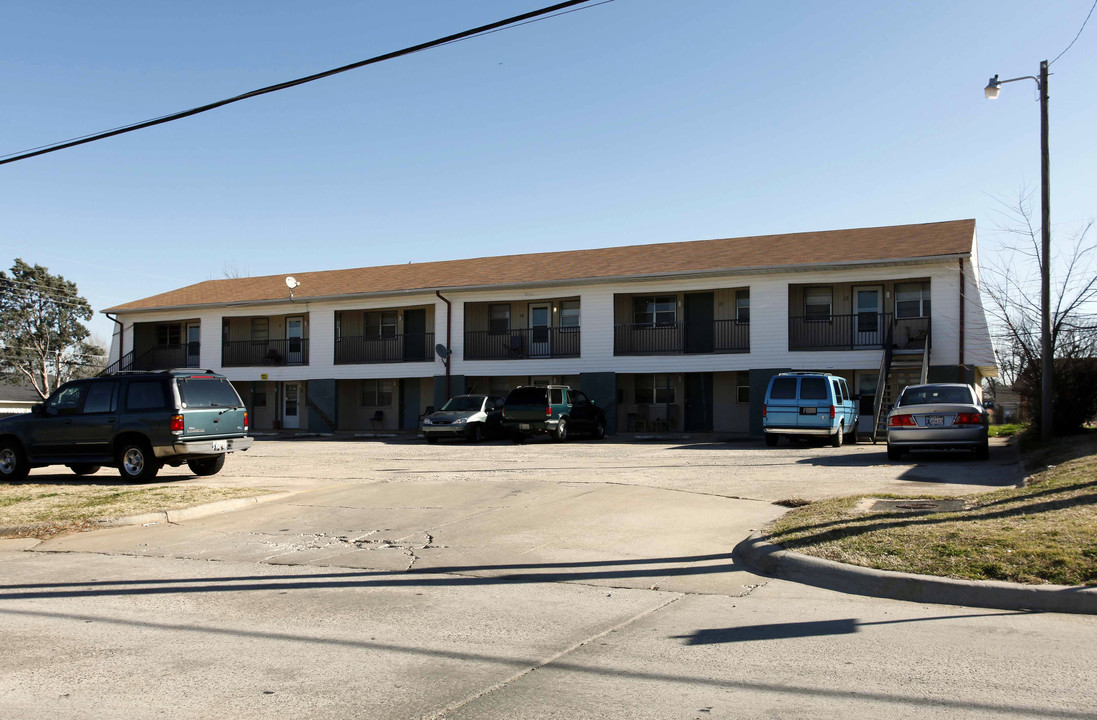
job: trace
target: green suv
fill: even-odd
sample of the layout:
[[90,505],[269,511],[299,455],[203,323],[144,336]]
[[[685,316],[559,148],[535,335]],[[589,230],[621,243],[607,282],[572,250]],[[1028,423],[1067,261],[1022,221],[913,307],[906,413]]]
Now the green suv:
[[519,444],[532,434],[548,434],[558,442],[565,441],[572,432],[586,433],[598,440],[605,436],[606,421],[603,409],[598,406],[583,392],[563,385],[521,386],[511,391],[505,401],[503,408],[503,429]]
[[195,475],[206,476],[220,472],[228,452],[248,450],[254,439],[248,436],[248,415],[243,403],[227,378],[209,371],[188,369],[153,372],[130,371],[65,383],[28,414],[0,419],[0,482],[24,479],[31,468],[65,464],[79,476],[94,473],[104,465],[115,465],[124,481],[150,482],[163,465],[180,466],[185,462]]

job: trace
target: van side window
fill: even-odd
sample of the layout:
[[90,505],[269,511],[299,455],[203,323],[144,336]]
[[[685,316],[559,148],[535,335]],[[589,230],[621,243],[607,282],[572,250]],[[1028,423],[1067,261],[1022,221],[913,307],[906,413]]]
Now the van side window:
[[842,378],[839,382],[842,394],[842,401],[849,401],[851,398],[846,381]]
[[805,377],[801,379],[801,392],[800,396],[801,400],[824,400],[828,398],[826,378],[816,377]]
[[152,381],[130,381],[126,391],[126,406],[128,410],[162,409],[168,407],[165,390],[166,385],[158,380]]
[[773,380],[770,393],[770,399],[796,399],[797,378],[793,377],[778,377]]

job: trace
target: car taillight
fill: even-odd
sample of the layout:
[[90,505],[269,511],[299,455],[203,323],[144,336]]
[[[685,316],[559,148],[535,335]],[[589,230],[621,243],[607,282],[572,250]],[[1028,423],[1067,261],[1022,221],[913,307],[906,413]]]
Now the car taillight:
[[917,424],[912,415],[896,415],[889,418],[888,423],[889,427],[915,427]]
[[244,432],[247,432],[249,428],[249,420],[248,413],[245,409],[243,416],[243,428]]
[[763,405],[763,412],[762,414],[764,419],[767,415],[768,407],[767,405]]
[[172,415],[170,422],[170,429],[172,433],[182,433],[184,430],[184,420],[182,414]]
[[829,415],[832,420],[836,417],[836,409],[834,405],[831,405],[829,409]]
[[551,406],[547,406],[546,409],[545,413],[546,417],[551,417],[552,413],[552,409]]
[[502,417],[505,418],[506,418],[506,411],[505,406],[502,411]]
[[981,414],[975,413],[957,413],[952,424],[955,426],[964,425],[982,425],[982,418]]

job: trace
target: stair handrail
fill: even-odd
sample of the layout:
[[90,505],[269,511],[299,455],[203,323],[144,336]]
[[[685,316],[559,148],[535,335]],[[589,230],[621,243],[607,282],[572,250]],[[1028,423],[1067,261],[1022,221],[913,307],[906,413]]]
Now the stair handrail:
[[134,356],[134,352],[130,351],[117,361],[109,365],[100,372],[98,376],[103,376],[108,375],[128,369],[133,366]]
[[922,364],[920,378],[920,383],[925,385],[928,381],[928,374],[931,344],[931,319],[927,318],[927,322],[926,335],[923,353]]
[[876,443],[883,402],[883,394],[887,383],[893,352],[893,326],[889,323],[885,339],[874,402],[874,407],[872,433],[873,442]]

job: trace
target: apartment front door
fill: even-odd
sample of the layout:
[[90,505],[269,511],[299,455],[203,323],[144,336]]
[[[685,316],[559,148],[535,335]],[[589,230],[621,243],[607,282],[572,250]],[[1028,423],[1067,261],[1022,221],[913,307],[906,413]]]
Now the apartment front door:
[[285,383],[283,397],[283,422],[282,424],[284,429],[296,429],[300,427],[299,412],[299,383]]
[[854,311],[852,344],[854,348],[876,348],[881,347],[884,341],[883,304],[883,288],[879,286],[855,286],[852,290]]
[[286,320],[286,365],[298,365],[303,364],[304,360],[303,339],[303,318],[299,316],[294,317],[288,317]]
[[428,353],[426,339],[426,310],[422,309],[404,310],[404,344],[403,357],[405,361],[419,361],[428,359]]
[[552,309],[550,303],[529,304],[529,357],[548,357],[551,353],[551,343]]
[[199,368],[201,365],[200,352],[200,324],[196,323],[188,323],[186,326],[186,367],[191,368]]
[[687,293],[684,298],[685,324],[685,334],[684,353],[712,353],[714,348],[714,293],[710,292],[702,293]]

